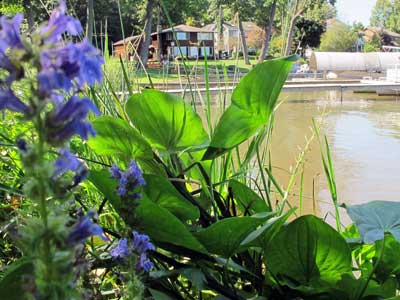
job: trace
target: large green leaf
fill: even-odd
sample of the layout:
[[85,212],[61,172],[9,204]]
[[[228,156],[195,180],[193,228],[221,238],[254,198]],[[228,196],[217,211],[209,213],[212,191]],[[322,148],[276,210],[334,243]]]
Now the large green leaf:
[[106,116],[102,116],[93,121],[93,125],[96,132],[96,136],[89,139],[88,144],[98,155],[111,155],[120,157],[126,161],[135,158],[145,157],[150,158],[152,157],[152,151],[150,146],[137,130],[129,125],[129,123],[121,119]]
[[227,151],[240,144],[249,138],[269,122],[271,114],[275,107],[279,94],[284,83],[291,68],[292,62],[297,59],[297,55],[274,60],[270,60],[258,65],[243,78],[235,89],[232,95],[232,104],[223,114],[217,126],[209,146],[203,158],[205,160],[211,159]]
[[198,240],[193,236],[182,222],[170,212],[166,209],[153,202],[146,197],[145,197],[140,201],[140,205],[136,208],[136,215],[144,233],[145,231],[155,242],[168,243],[183,247],[200,252],[206,253],[206,250]]
[[391,233],[396,240],[400,242],[400,202],[384,201],[374,201],[364,204],[347,206],[347,211],[350,217],[357,227],[364,242],[368,244],[373,243],[378,240],[382,240],[385,233]]
[[278,278],[287,278],[300,284],[307,285],[317,284],[320,282],[326,282],[333,283],[339,280],[341,276],[352,271],[351,256],[351,252],[346,242],[339,233],[315,216],[308,215],[299,218],[281,229],[267,245],[265,252],[266,265],[269,271],[273,273]]
[[144,190],[148,198],[155,202],[162,207],[167,209],[176,216],[180,219],[184,221],[189,220],[194,220],[199,218],[199,211],[197,207],[192,204],[180,194],[166,178],[160,176],[154,175],[144,175],[146,183]]
[[199,232],[195,233],[195,235],[198,239],[206,248],[206,249],[212,253],[228,257],[241,250],[240,247],[242,240],[248,236],[250,232],[254,230],[265,221],[264,219],[249,217],[233,217],[224,219]]
[[126,111],[132,122],[139,130],[151,143],[155,147],[161,150],[173,152],[183,150],[189,148],[197,148],[206,146],[208,143],[208,136],[203,127],[200,117],[193,111],[192,107],[181,98],[156,90],[147,89],[138,94],[131,96],[126,105]]
[[264,200],[250,188],[244,184],[236,180],[231,179],[228,187],[232,189],[233,196],[236,200],[239,207],[242,213],[246,212],[250,212],[252,214],[263,212],[270,211],[270,210]]

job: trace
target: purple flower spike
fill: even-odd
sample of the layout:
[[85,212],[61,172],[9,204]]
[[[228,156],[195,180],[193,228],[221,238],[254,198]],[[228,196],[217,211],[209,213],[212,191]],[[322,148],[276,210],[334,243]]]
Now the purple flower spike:
[[115,259],[119,259],[124,258],[129,256],[130,254],[128,247],[128,241],[125,237],[124,239],[121,239],[118,244],[111,252],[111,256]]
[[91,218],[95,217],[93,212],[89,212],[86,216],[79,217],[78,223],[76,223],[70,232],[67,239],[68,244],[75,245],[85,241],[88,238],[92,236],[97,236],[101,237],[105,241],[110,240],[105,236],[102,228],[97,224],[92,222]]
[[7,109],[16,112],[25,113],[23,114],[28,114],[30,111],[29,107],[25,104],[18,98],[15,95],[11,90],[5,90],[0,87],[0,110],[4,110]]
[[62,35],[66,32],[72,36],[76,36],[83,32],[82,26],[78,20],[70,16],[66,16],[66,5],[64,1],[60,1],[60,3],[58,7],[51,12],[50,18],[47,25],[41,28],[41,32],[46,42],[54,43],[55,42],[60,42],[62,39]]
[[23,20],[23,14],[16,14],[11,20],[4,16],[0,17],[0,28],[1,26],[0,35],[0,50],[3,51],[7,50],[8,48],[15,49],[22,49],[23,47],[20,34],[20,27]]
[[142,171],[134,160],[132,160],[129,165],[127,171],[122,171],[114,164],[110,169],[111,177],[118,180],[117,194],[121,197],[127,199],[133,200],[141,198],[141,194],[137,192],[137,188],[145,185],[145,181],[142,175]]
[[148,259],[147,252],[155,250],[154,245],[150,242],[150,238],[146,235],[133,231],[133,241],[128,246],[128,239],[126,238],[120,240],[117,246],[111,252],[111,256],[115,259],[121,263],[123,263],[125,259],[134,254],[138,255],[138,259],[136,263],[136,270],[141,271],[149,272],[155,265]]
[[96,106],[87,98],[80,99],[78,96],[72,96],[66,103],[57,106],[55,110],[47,120],[47,125],[49,129],[48,141],[55,144],[61,144],[76,134],[80,135],[83,139],[88,140],[89,134],[95,136],[95,131],[90,123],[86,122],[86,118],[91,110],[98,116],[100,113]]
[[77,172],[84,167],[81,161],[73,154],[67,149],[61,149],[59,152],[60,155],[56,161],[54,165],[54,166],[53,178],[56,178],[60,176],[68,171]]

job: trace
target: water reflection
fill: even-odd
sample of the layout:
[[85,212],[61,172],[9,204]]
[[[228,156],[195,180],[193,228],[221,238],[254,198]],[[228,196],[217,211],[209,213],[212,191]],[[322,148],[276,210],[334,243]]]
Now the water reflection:
[[[399,184],[400,156],[400,102],[388,97],[376,97],[370,94],[361,94],[345,93],[342,103],[337,92],[320,93],[284,94],[280,97],[285,100],[278,110],[276,120],[276,126],[273,134],[272,153],[275,171],[282,183],[286,185],[289,177],[286,171],[295,164],[295,160],[300,148],[305,144],[304,137],[312,135],[310,129],[312,122],[312,118],[322,119],[322,133],[327,135],[331,148],[336,178],[339,201],[349,204],[361,203],[373,200],[399,200],[400,188]],[[306,158],[304,189],[304,213],[311,213],[314,205],[320,215],[324,216],[333,211],[329,192],[323,172],[318,146],[315,140]],[[293,203],[298,205],[296,195],[291,198]],[[297,183],[294,193],[298,193],[299,187]],[[332,217],[327,217],[332,221]]]

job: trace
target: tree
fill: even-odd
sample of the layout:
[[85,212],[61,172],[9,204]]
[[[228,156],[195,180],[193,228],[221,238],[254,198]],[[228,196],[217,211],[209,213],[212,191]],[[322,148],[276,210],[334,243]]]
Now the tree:
[[336,22],[330,26],[326,32],[322,35],[321,39],[321,43],[320,50],[323,51],[335,51],[340,52],[351,51],[355,44],[357,40],[357,34],[352,31],[350,27],[343,23],[339,22]]
[[322,34],[325,32],[325,26],[324,26],[316,21],[307,19],[303,17],[299,19],[296,25],[297,30],[296,31],[296,35],[294,39],[296,44],[297,48],[302,47],[303,49],[307,46],[312,48],[316,48],[320,46]]
[[273,29],[276,10],[278,0],[273,0],[259,1],[255,0],[255,10],[254,17],[257,24],[263,29],[264,33],[261,50],[258,60],[258,63],[262,63],[265,59],[266,55],[268,51]]
[[400,32],[400,0],[394,0],[392,3],[392,7],[391,12],[387,21],[387,28],[395,32]]
[[149,48],[151,40],[152,23],[153,19],[153,10],[155,2],[154,0],[147,0],[146,7],[144,22],[144,28],[140,45],[140,59],[143,65],[143,66],[147,66],[149,52]]
[[93,0],[87,0],[87,13],[86,32],[86,36],[90,43],[91,42],[92,44],[93,34],[94,16],[94,4]]
[[371,18],[370,20],[371,26],[382,27],[386,27],[387,23],[392,12],[392,4],[390,0],[377,0],[377,1],[372,12]]
[[289,0],[291,9],[290,10],[289,23],[287,33],[286,44],[284,54],[286,55],[290,55],[292,50],[293,43],[293,39],[295,34],[296,25],[298,21],[302,16],[309,20],[312,20],[325,26],[326,20],[334,15],[334,11],[332,5],[334,5],[335,1],[319,0]]
[[249,1],[243,0],[233,0],[231,4],[231,8],[233,13],[234,13],[236,23],[238,27],[242,46],[242,49],[244,61],[246,65],[250,65],[250,62],[248,54],[248,50],[246,40],[246,35],[244,30],[242,21],[247,19],[250,14],[251,16],[252,10],[252,6],[251,6]]

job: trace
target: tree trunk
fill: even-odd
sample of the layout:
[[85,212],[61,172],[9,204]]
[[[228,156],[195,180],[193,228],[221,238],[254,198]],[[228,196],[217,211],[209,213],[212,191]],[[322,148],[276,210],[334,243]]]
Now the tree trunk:
[[32,6],[31,1],[32,0],[24,0],[23,3],[24,10],[26,14],[27,18],[28,28],[29,26],[29,30],[31,33],[34,29],[35,24],[34,21],[34,15]]
[[285,51],[285,55],[287,56],[291,54],[291,48],[292,50],[294,32],[295,26],[299,17],[300,17],[304,10],[304,9],[299,10],[299,0],[296,0],[295,9],[293,15],[290,22],[287,38]]
[[146,12],[144,22],[145,23],[143,36],[141,40],[140,49],[140,57],[142,64],[146,67],[148,62],[149,48],[151,40],[151,33],[153,14],[154,0],[147,0],[146,8]]
[[223,35],[224,31],[223,25],[224,23],[223,14],[222,5],[219,5],[216,20],[218,38],[217,41],[217,50],[218,58],[220,58],[222,57],[222,53],[224,50],[224,39]]
[[163,57],[162,41],[162,37],[161,32],[162,32],[161,21],[161,7],[162,6],[158,5],[157,20],[157,28],[156,26],[157,34],[157,45],[158,43],[157,50],[157,58],[159,62],[162,62],[164,58]]
[[265,33],[265,38],[262,47],[260,55],[258,61],[258,63],[262,63],[265,59],[266,55],[268,52],[271,37],[274,23],[275,15],[276,10],[277,0],[274,0],[273,4],[272,5],[269,18],[269,23],[267,27],[266,25],[264,29]]
[[87,0],[87,17],[86,32],[86,36],[89,42],[93,43],[93,34],[94,16],[94,0]]
[[242,22],[240,18],[240,16],[238,13],[238,25],[240,33],[241,41],[242,45],[242,49],[244,61],[246,65],[250,65],[249,57],[248,54],[248,50],[246,40],[246,38]]

